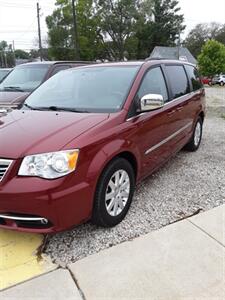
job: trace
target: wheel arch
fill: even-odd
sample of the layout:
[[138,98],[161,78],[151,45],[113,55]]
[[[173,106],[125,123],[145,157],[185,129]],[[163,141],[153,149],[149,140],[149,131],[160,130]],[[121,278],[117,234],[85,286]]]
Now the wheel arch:
[[138,164],[137,160],[135,156],[132,152],[128,151],[124,151],[120,153],[113,158],[114,159],[118,157],[120,157],[126,159],[131,165],[133,169],[135,174],[135,178],[137,178],[138,168]]
[[[115,147],[112,146],[115,145],[112,141],[110,144],[106,145],[96,154],[89,167],[88,172],[88,177],[90,180],[94,178],[95,184],[95,189],[102,173],[109,163],[115,159],[119,157],[126,159],[131,165],[134,171],[136,182],[139,176],[140,164],[141,164],[138,150],[136,148],[132,149],[133,150],[123,147],[118,147],[120,143],[116,143],[116,149],[117,147],[118,151],[115,151]],[[122,146],[122,142],[121,145],[119,146]]]

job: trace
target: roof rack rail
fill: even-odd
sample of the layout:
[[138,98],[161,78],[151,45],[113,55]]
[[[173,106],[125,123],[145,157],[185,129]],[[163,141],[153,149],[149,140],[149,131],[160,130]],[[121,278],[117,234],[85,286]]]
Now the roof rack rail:
[[169,58],[163,57],[165,58],[159,57],[149,57],[145,59],[145,61],[158,60],[175,60],[173,58]]

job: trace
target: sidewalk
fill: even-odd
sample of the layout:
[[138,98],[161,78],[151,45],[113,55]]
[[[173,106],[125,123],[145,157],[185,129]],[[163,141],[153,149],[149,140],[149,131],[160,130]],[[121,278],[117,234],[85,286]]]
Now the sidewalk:
[[0,295],[1,300],[39,299],[58,300],[65,299],[108,300],[115,299],[130,300],[135,299],[172,300],[225,300],[225,204],[207,212],[174,224],[131,241],[126,242],[81,260],[71,265],[65,270],[59,269],[4,291]]

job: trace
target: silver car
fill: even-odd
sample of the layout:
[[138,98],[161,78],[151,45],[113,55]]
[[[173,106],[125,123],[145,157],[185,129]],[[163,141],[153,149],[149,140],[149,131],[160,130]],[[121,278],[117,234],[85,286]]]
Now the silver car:
[[214,76],[212,80],[212,84],[214,85],[215,84],[219,84],[220,86],[224,86],[225,84],[225,74],[221,74],[221,75]]

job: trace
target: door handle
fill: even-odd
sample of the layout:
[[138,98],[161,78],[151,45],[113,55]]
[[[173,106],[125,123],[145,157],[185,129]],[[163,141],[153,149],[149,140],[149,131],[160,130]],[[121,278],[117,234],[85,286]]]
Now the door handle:
[[167,113],[168,116],[172,116],[176,111],[177,110],[172,110]]
[[177,108],[177,111],[182,111],[183,109],[183,107],[181,106]]

